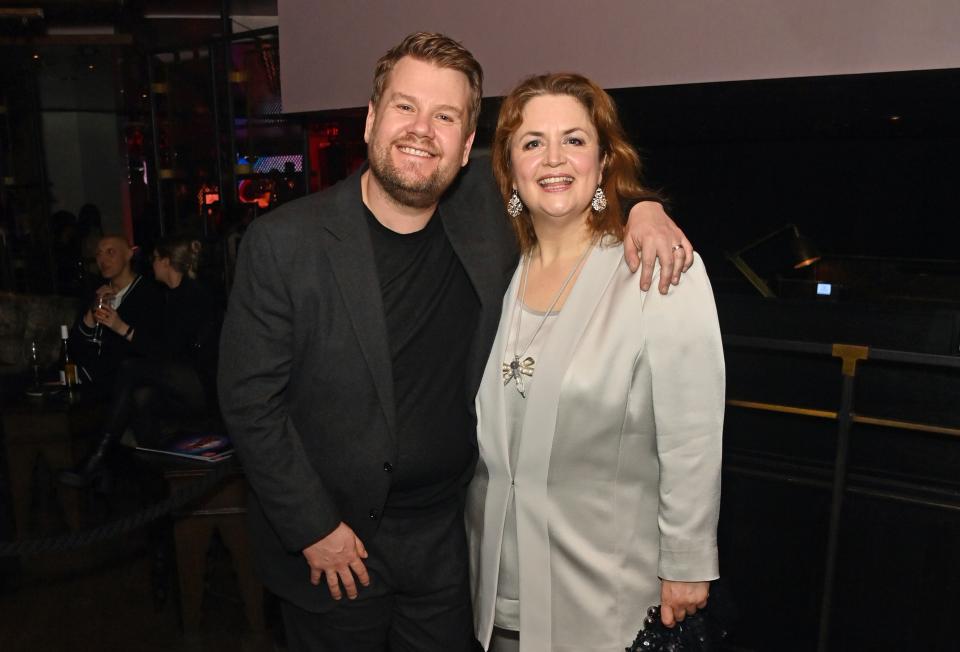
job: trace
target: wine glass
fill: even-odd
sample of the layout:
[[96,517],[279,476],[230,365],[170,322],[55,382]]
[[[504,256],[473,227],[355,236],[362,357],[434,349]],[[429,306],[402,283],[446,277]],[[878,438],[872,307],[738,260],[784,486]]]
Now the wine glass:
[[[95,312],[106,307],[112,307],[114,297],[113,293],[105,292],[98,295],[94,301],[93,310]],[[98,346],[98,355],[102,347],[102,325],[100,322],[96,322],[94,329],[94,334],[91,341]]]
[[38,339],[35,335],[29,339],[25,345],[25,359],[27,363],[32,369],[33,382],[31,389],[36,390],[40,390],[40,380],[41,362],[40,347]]

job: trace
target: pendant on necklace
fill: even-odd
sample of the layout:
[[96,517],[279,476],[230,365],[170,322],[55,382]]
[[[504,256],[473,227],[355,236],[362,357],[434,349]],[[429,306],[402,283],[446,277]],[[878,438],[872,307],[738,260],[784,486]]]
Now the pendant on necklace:
[[519,355],[514,355],[514,358],[509,363],[503,363],[502,366],[504,385],[508,384],[513,379],[517,390],[523,398],[526,398],[526,391],[523,379],[523,376],[532,377],[534,372],[535,360],[529,356],[521,360]]

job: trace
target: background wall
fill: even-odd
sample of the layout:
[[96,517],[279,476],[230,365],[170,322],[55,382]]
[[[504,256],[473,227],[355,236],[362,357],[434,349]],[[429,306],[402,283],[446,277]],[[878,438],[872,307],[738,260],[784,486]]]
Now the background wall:
[[382,1],[279,0],[282,87],[285,113],[362,106],[368,98],[375,59],[405,35],[416,30],[442,31],[463,42],[485,66],[487,95],[502,95],[525,74],[570,68],[588,74],[607,88],[960,67],[960,4],[954,0],[807,0],[797,3],[754,0],[598,0],[588,4],[578,0],[525,1],[517,0],[453,3],[430,0]]
[[101,211],[104,232],[122,232],[123,227],[125,172],[122,159],[118,154],[121,150],[117,107],[115,101],[115,71],[105,53],[83,55],[71,48],[44,51],[44,65],[38,78],[42,113],[44,146],[48,178],[50,183],[51,211],[65,210],[75,214],[84,203],[95,203]]

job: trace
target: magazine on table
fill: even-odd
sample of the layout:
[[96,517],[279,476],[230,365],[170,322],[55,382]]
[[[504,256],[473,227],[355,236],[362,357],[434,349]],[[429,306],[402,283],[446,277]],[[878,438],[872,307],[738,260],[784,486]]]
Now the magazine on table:
[[219,462],[232,456],[234,451],[231,441],[226,435],[218,434],[192,434],[175,437],[161,448],[153,448],[138,446],[137,450],[147,452],[164,454],[204,462]]

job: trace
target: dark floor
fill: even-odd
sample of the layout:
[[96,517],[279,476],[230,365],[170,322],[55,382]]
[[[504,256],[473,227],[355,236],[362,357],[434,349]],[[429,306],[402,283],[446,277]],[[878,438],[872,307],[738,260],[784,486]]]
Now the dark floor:
[[265,652],[286,649],[273,641],[271,630],[259,636],[251,631],[245,620],[229,556],[215,542],[211,549],[200,627],[195,633],[185,634],[180,623],[178,598],[173,574],[164,574],[170,588],[165,599],[154,591],[158,581],[154,569],[154,555],[142,541],[130,540],[75,554],[41,555],[25,560],[20,569],[8,569],[0,596],[0,650],[6,652],[135,650],[140,652],[203,651],[236,651]]
[[[185,633],[181,624],[179,595],[169,521],[161,521],[115,538],[72,551],[0,559],[0,648],[3,652],[120,651],[128,652],[219,651],[269,652],[286,650],[276,639],[282,638],[274,603],[266,600],[267,632],[253,633],[246,620],[232,560],[216,534],[208,549],[200,623],[196,631]],[[31,539],[64,533],[67,528],[57,504],[54,485],[44,481],[42,472],[28,530]],[[84,528],[111,522],[137,509],[145,496],[130,495],[122,485],[112,498],[91,496],[84,508]]]
[[0,649],[5,652],[112,651],[166,652],[179,651],[201,652],[237,651],[264,652],[285,649],[273,643],[269,632],[260,636],[254,635],[246,624],[228,558],[221,558],[212,567],[204,598],[201,624],[198,631],[186,635],[181,628],[176,592],[172,590],[164,604],[155,604],[152,586],[152,555],[142,544],[108,546],[112,553],[108,559],[99,559],[103,554],[86,552],[83,559],[70,555],[34,557],[0,592]]

